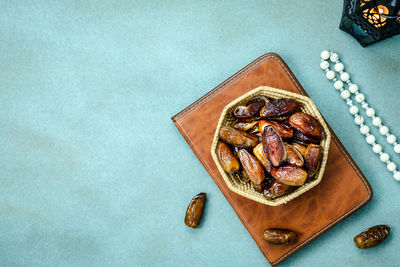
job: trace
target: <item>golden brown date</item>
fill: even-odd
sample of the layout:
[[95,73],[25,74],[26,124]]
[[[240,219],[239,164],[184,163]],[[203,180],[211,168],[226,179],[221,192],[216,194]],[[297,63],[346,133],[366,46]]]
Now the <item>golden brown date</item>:
[[264,118],[279,117],[283,117],[291,114],[298,110],[299,106],[299,103],[295,100],[287,98],[283,98],[281,99],[274,99],[270,100],[268,104],[264,107],[262,108],[260,112],[260,116]]
[[244,171],[249,179],[255,184],[261,184],[265,177],[265,173],[261,164],[257,159],[246,150],[243,149],[239,150],[238,155],[239,159]]
[[324,131],[321,125],[316,119],[309,115],[302,112],[296,112],[296,113],[289,117],[289,123],[291,127],[307,136],[310,136],[319,141],[324,137]]
[[268,199],[273,199],[289,193],[294,190],[294,187],[281,183],[275,180],[269,184],[268,188],[263,191],[264,196]]
[[228,126],[222,126],[219,132],[219,137],[227,143],[240,148],[250,148],[256,146],[258,143],[258,138],[257,136],[243,131],[237,130],[235,128]]
[[378,225],[372,227],[361,233],[355,237],[354,238],[354,242],[357,247],[357,248],[364,249],[370,248],[380,244],[381,243],[387,238],[390,232],[390,227],[386,225]]
[[229,173],[233,173],[239,170],[240,166],[239,162],[234,155],[234,154],[230,148],[227,144],[221,141],[220,141],[217,146],[217,155],[222,167],[225,171]]
[[307,172],[304,170],[296,166],[290,165],[271,169],[271,174],[273,178],[274,178],[280,182],[291,186],[300,186],[304,184],[307,178]]
[[285,149],[287,154],[286,158],[286,162],[290,164],[296,165],[297,167],[301,167],[304,165],[304,161],[303,157],[294,147],[289,144],[285,143]]
[[194,197],[193,198],[189,204],[189,205],[186,212],[185,220],[185,224],[190,227],[195,228],[199,226],[201,219],[203,215],[206,198],[206,193],[200,193]]
[[262,143],[260,143],[255,147],[253,148],[253,152],[254,156],[258,159],[268,173],[272,170],[271,169],[272,166],[267,156],[264,151]]
[[305,162],[305,168],[307,171],[309,176],[312,177],[315,175],[319,168],[321,162],[322,156],[322,150],[321,146],[314,144],[309,144],[306,151]]
[[292,142],[291,145],[298,151],[299,151],[302,156],[305,157],[306,153],[307,147],[298,143]]
[[258,127],[260,132],[263,133],[264,128],[267,126],[272,126],[281,137],[283,139],[289,139],[293,137],[293,129],[287,126],[274,121],[262,120],[261,119],[258,123]]
[[251,129],[259,123],[257,120],[241,120],[234,122],[232,126],[236,129],[239,130],[243,131],[247,131]]
[[266,126],[264,129],[263,134],[262,143],[264,151],[272,165],[275,167],[281,165],[286,158],[286,151],[282,140],[280,136],[275,129],[271,126]]
[[314,143],[316,144],[320,142],[318,139],[310,136],[308,136],[304,134],[303,133],[296,130],[294,130],[293,137],[294,140],[299,143],[304,145],[308,145],[310,143]]
[[269,228],[271,229],[266,229],[263,234],[263,239],[269,243],[277,245],[284,245],[291,244],[295,242],[297,238],[297,234],[294,231],[287,229]]

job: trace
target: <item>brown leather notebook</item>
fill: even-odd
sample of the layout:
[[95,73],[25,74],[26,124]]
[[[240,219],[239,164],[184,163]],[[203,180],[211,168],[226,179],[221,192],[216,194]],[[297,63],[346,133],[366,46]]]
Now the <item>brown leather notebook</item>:
[[[372,198],[372,189],[364,176],[332,130],[332,138],[326,170],[321,183],[314,188],[284,205],[276,207],[267,206],[245,198],[233,192],[227,187],[212,158],[210,150],[217,123],[223,108],[229,103],[246,92],[259,86],[268,86],[286,90],[300,94],[307,95],[288,67],[278,55],[273,53],[268,53],[257,59],[225,81],[214,89],[176,115],[172,119],[187,142],[225,196],[228,201],[271,265],[275,266],[299,250],[326,231],[365,205]],[[298,241],[292,245],[284,246],[270,245],[262,239],[264,229],[272,227],[292,229],[298,233]]]

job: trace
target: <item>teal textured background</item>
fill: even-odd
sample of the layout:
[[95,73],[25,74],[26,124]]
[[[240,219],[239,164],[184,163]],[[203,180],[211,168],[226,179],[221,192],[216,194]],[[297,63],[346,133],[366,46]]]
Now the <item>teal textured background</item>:
[[[281,266],[400,266],[400,187],[362,138],[343,101],[319,68],[321,50],[330,49],[338,51],[353,79],[394,134],[400,135],[399,83],[400,65],[400,36],[363,48],[351,37],[338,29],[343,1],[298,1],[290,0],[268,1],[91,1],[8,1],[0,0],[0,261],[2,266],[264,266],[268,263],[220,191],[188,146],[169,118],[174,115],[265,52],[277,52],[285,60],[368,179],[375,195],[369,204],[284,262]],[[393,232],[386,242],[373,249],[362,251],[355,248],[352,238],[362,230],[376,224],[389,224]],[[201,228],[194,230],[183,224],[185,210],[191,198],[201,191],[208,192],[208,201]],[[400,161],[388,144],[384,147],[400,166]]]

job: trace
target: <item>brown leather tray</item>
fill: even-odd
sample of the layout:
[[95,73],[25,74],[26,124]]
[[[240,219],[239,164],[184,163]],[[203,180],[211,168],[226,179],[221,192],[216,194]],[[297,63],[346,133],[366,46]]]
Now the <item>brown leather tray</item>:
[[[355,163],[332,130],[332,138],[326,170],[321,183],[311,190],[286,204],[276,207],[267,206],[245,198],[229,190],[211,157],[210,148],[219,117],[224,107],[236,98],[250,90],[262,85],[274,87],[305,95],[307,94],[283,60],[277,54],[269,53],[257,59],[172,118],[175,124],[187,142],[227,199],[271,265],[275,266],[299,250],[326,231],[365,205],[372,198],[372,190],[368,182]],[[299,235],[298,242],[289,246],[276,246],[266,243],[262,238],[263,230],[271,227],[288,228],[296,231]]]

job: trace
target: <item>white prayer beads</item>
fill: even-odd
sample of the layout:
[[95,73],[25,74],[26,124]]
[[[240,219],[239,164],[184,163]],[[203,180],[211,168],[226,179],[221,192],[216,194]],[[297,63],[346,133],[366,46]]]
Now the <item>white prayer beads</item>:
[[[349,107],[349,111],[354,117],[354,123],[360,127],[360,133],[366,136],[365,138],[366,142],[372,146],[373,152],[377,154],[382,162],[386,163],[388,171],[393,172],[393,177],[396,181],[400,181],[400,171],[397,171],[395,162],[390,161],[390,154],[384,153],[381,145],[376,143],[376,137],[370,133],[370,130],[368,126],[364,124],[364,117],[358,114],[359,110],[357,106],[355,106],[351,98],[351,94],[355,94],[355,101],[360,104],[365,111],[366,115],[372,120],[372,125],[379,128],[379,134],[386,136],[386,141],[390,144],[392,144],[395,153],[400,153],[400,145],[395,141],[397,140],[396,136],[390,133],[388,127],[382,124],[382,118],[375,116],[376,112],[375,109],[371,108],[365,100],[365,96],[359,92],[359,88],[358,85],[351,82],[349,73],[344,71],[344,64],[339,61],[339,54],[325,50],[321,52],[321,61],[320,66],[326,73],[327,79],[334,82],[334,88],[339,91],[342,99],[346,101],[346,103]],[[330,70],[328,60],[334,63],[334,70]],[[336,78],[335,70],[339,75],[340,79]],[[346,83],[349,89],[347,90],[343,88]]]

